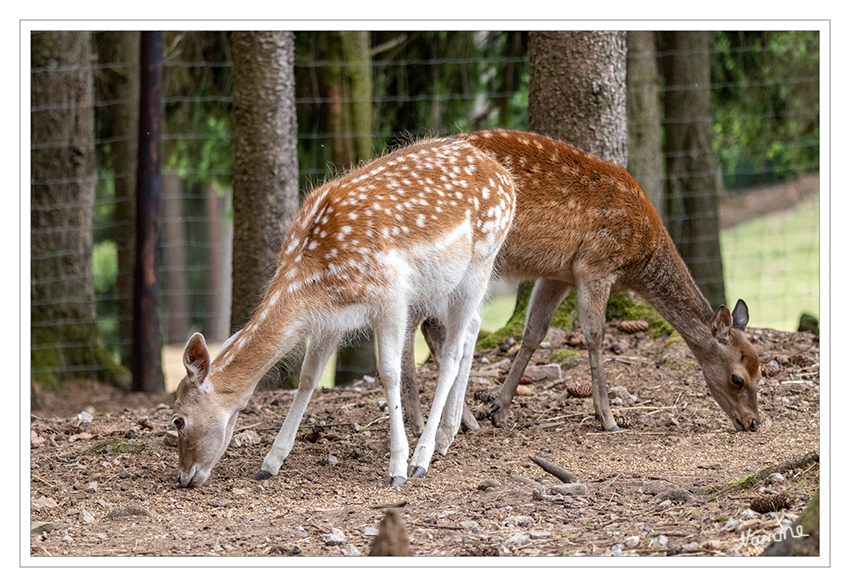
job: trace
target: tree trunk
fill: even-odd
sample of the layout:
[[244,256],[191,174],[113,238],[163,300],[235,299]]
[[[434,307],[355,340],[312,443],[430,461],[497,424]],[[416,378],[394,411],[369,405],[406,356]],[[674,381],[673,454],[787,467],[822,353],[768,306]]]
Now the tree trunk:
[[626,102],[626,36],[624,31],[542,31],[531,33],[529,39],[529,129],[570,143],[591,154],[625,167],[627,163]]
[[659,215],[664,217],[662,180],[663,164],[661,151],[659,94],[658,89],[658,73],[656,61],[655,33],[651,31],[628,31],[627,36],[628,55],[627,68],[628,165],[628,171],[636,180],[648,197]]
[[[338,36],[341,58],[344,65],[340,68],[340,78],[343,82],[340,93],[341,117],[343,123],[340,130],[348,151],[337,155],[348,159],[335,159],[334,164],[351,167],[372,158],[372,137],[371,130],[372,108],[372,89],[369,48],[369,33],[360,31],[342,31],[331,36]],[[335,377],[335,385],[343,385],[369,374],[373,374],[377,369],[373,332],[368,329],[361,334],[338,349]]]
[[164,280],[163,299],[165,310],[165,328],[164,337],[167,344],[184,344],[190,334],[191,321],[191,309],[189,293],[188,267],[186,245],[186,234],[183,207],[183,181],[176,171],[171,171],[164,174],[162,180],[163,192],[162,196],[163,208],[162,218],[163,232],[163,273]]
[[275,270],[280,245],[298,209],[298,173],[294,83],[294,34],[281,31],[258,32],[239,31],[232,34],[234,71],[233,190],[233,286],[230,324],[232,332],[241,329],[251,317]]
[[719,196],[716,189],[717,159],[712,147],[709,51],[709,33],[704,31],[662,32],[658,35],[659,49],[665,53],[660,63],[665,85],[662,96],[664,111],[664,151],[666,155],[666,198],[667,226],[680,254],[688,266],[695,281],[713,307],[726,302],[719,237],[718,204]]
[[76,377],[93,378],[114,383],[126,383],[120,370],[103,344],[96,321],[92,264],[93,233],[92,226],[97,174],[95,159],[91,35],[86,32],[33,32],[31,48],[32,82],[31,145],[31,352],[33,381],[55,386],[61,381]]
[[[593,155],[625,167],[628,157],[628,145],[626,127],[626,33],[621,31],[584,32],[532,32],[529,36],[529,124],[530,130],[568,142]],[[513,319],[524,318],[532,288],[527,283],[518,290]],[[562,308],[574,302],[568,298],[562,304]]]
[[137,160],[139,100],[139,31],[109,31],[94,34],[98,53],[98,61],[103,64],[116,64],[114,68],[100,69],[99,99],[111,103],[109,107],[100,109],[102,137],[111,138],[112,167],[114,178],[113,238],[117,250],[118,271],[116,288],[118,331],[121,363],[128,369],[131,363],[132,333],[133,276],[135,259],[135,181]]

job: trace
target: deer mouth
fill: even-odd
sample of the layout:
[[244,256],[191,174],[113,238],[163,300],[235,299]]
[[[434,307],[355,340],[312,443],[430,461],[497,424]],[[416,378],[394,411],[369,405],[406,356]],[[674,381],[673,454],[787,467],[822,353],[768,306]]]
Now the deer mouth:
[[197,465],[194,465],[187,474],[182,471],[178,471],[178,475],[177,480],[179,485],[183,487],[200,487],[207,479],[210,474],[200,471]]
[[758,422],[757,418],[745,418],[743,422],[738,416],[733,419],[733,425],[737,431],[746,431],[753,432],[757,431],[759,422]]

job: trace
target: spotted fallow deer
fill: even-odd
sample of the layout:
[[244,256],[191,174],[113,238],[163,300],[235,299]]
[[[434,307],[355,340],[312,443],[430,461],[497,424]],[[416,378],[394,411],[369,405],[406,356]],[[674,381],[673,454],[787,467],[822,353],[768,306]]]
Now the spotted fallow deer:
[[[246,326],[228,340],[212,362],[202,335],[195,333],[187,343],[183,359],[187,374],[177,387],[172,422],[178,431],[179,485],[202,486],[229,444],[239,411],[244,408],[263,374],[306,336],[310,338],[297,391],[281,429],[255,478],[264,479],[276,475],[292,448],[299,423],[324,366],[344,333],[371,325],[377,341],[379,373],[386,392],[390,432],[389,486],[403,485],[408,476],[425,475],[435,449],[445,454],[459,427],[465,389],[480,321],[477,313],[496,258],[514,215],[514,187],[512,177],[501,165],[459,136],[421,141],[381,157],[312,191],[304,202],[281,249],[275,273],[258,308]],[[409,311],[438,318],[447,327],[439,377],[429,420],[407,467],[409,449],[403,423],[400,394],[400,367]]]
[[[743,333],[748,320],[748,306],[740,299],[732,312],[722,305],[714,312],[694,282],[660,218],[635,180],[620,166],[595,158],[561,141],[527,132],[492,130],[462,135],[464,139],[501,163],[514,177],[517,191],[515,220],[495,264],[500,276],[537,281],[531,295],[522,343],[490,412],[495,426],[504,426],[519,381],[530,358],[547,333],[552,316],[570,288],[577,288],[580,320],[589,355],[594,412],[606,430],[619,431],[610,410],[604,375],[602,349],[607,298],[612,290],[631,289],[650,302],[680,334],[700,364],[710,392],[738,431],[757,429],[759,418],[757,401],[758,355]],[[405,414],[414,433],[423,427],[413,370],[408,369],[403,384]],[[432,324],[425,334],[439,338],[440,329]]]

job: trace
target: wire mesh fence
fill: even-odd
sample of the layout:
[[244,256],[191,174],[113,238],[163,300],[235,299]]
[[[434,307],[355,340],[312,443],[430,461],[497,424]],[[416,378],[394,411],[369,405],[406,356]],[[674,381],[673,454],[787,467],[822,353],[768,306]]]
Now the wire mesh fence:
[[[794,330],[802,312],[818,315],[819,44],[817,31],[712,33],[711,38],[712,153],[717,157],[716,187],[720,196],[721,247],[727,299],[747,299],[752,325]],[[233,65],[227,33],[173,32],[165,34],[162,158],[163,164],[159,244],[160,326],[165,344],[182,344],[193,329],[205,332],[211,341],[226,339],[229,327],[231,210],[230,205]],[[72,199],[47,211],[72,218],[81,207],[93,215],[90,231],[63,246],[82,250],[91,265],[93,293],[76,286],[53,288],[47,297],[33,295],[32,328],[57,329],[73,321],[95,325],[116,362],[125,362],[131,332],[124,293],[130,275],[119,271],[118,257],[131,249],[133,166],[125,163],[137,140],[127,116],[139,107],[131,81],[138,77],[139,63],[133,53],[115,51],[115,36],[91,34],[92,58],[80,64],[34,64],[29,75],[34,86],[40,76],[75,75],[88,68],[92,91],[31,104],[32,123],[43,117],[73,118],[80,109],[91,109],[94,120],[90,142],[97,165],[82,181],[96,181],[95,202]],[[368,34],[371,123],[368,137],[373,155],[417,137],[496,127],[527,129],[528,77],[527,32],[404,32],[382,31]],[[330,125],[328,111],[361,100],[344,81],[339,87],[330,82],[352,64],[335,53],[327,32],[296,33],[295,81],[301,187],[303,192],[363,157],[346,153],[344,145],[363,137],[364,132]],[[32,138],[33,186],[71,186],[81,181],[80,175],[47,168],[35,170],[39,157],[60,149],[81,148],[57,126],[55,136]],[[48,204],[32,199],[32,254],[64,260],[62,247],[43,252],[34,243],[56,231],[72,234],[73,224],[42,229],[35,220]],[[72,316],[55,316],[43,309],[93,297],[95,311]],[[32,355],[81,344],[58,339],[33,344]],[[32,277],[33,293],[47,279],[72,284],[73,262],[57,278]],[[44,366],[33,360],[32,376],[67,368],[60,363]],[[110,94],[117,78],[131,84],[126,95]],[[86,368],[73,367],[85,374],[106,368],[95,361]],[[657,79],[658,96],[676,89]],[[655,60],[664,59],[666,53],[655,51]]]

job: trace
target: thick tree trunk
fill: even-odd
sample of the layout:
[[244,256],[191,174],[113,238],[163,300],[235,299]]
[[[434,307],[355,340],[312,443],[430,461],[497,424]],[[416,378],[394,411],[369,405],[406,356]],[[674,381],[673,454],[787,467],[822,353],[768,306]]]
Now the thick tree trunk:
[[709,50],[709,33],[704,31],[659,32],[659,49],[664,52],[661,65],[665,86],[662,96],[664,111],[664,150],[666,157],[666,198],[667,226],[680,254],[688,266],[697,284],[713,307],[726,302],[719,237],[718,204],[719,195],[716,188],[717,159],[712,147]]
[[[622,31],[556,32],[530,32],[529,39],[529,129],[567,142],[597,157],[626,166],[628,158],[628,139],[626,125],[626,33]],[[530,282],[519,288],[512,321],[524,318],[532,288]],[[563,304],[572,303],[568,298]]]
[[86,32],[51,31],[32,33],[31,56],[32,71],[31,158],[31,351],[33,380],[55,386],[59,381],[80,377],[123,383],[120,370],[103,344],[96,321],[92,267],[93,234],[92,225],[97,173],[95,159],[91,35]]
[[298,173],[294,83],[294,34],[281,31],[259,32],[239,31],[232,34],[234,70],[233,193],[233,281],[230,325],[232,333],[239,329],[249,320],[261,298],[275,269],[280,245],[298,208]]
[[591,154],[625,167],[627,163],[626,98],[626,36],[624,31],[542,31],[531,33],[529,39],[529,129],[570,143]]
[[115,64],[114,68],[100,69],[99,98],[110,105],[100,109],[102,136],[111,140],[112,168],[114,175],[114,187],[113,238],[117,250],[118,270],[116,289],[118,328],[121,363],[128,368],[131,364],[132,332],[133,277],[135,258],[135,187],[137,156],[137,142],[139,106],[139,50],[140,34],[136,31],[108,31],[95,34],[99,64]]
[[628,167],[628,171],[638,182],[659,214],[664,218],[662,177],[663,171],[663,162],[661,150],[660,123],[660,111],[658,85],[658,71],[656,61],[655,32],[649,31],[628,31],[627,36],[628,55],[627,66]]

